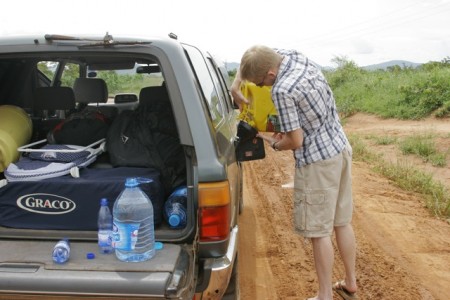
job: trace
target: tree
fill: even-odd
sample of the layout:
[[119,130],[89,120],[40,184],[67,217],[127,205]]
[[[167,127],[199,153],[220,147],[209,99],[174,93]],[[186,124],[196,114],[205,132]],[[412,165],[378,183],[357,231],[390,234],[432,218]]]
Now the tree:
[[229,69],[228,74],[230,78],[234,78],[236,76],[237,70],[238,69],[232,69],[234,70],[230,70]]
[[79,77],[79,66],[80,65],[76,64],[69,63],[65,65],[63,74],[61,80],[61,86],[73,87],[75,80],[75,79]]
[[358,65],[353,61],[348,58],[349,57],[343,56],[335,56],[331,61],[331,62],[336,64],[338,69],[359,69]]

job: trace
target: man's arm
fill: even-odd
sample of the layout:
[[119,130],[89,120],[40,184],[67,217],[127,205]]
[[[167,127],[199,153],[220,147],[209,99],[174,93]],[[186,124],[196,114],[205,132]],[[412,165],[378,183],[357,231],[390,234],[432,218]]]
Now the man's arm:
[[241,85],[242,81],[241,79],[239,70],[238,69],[234,80],[231,86],[231,94],[235,103],[239,106],[240,110],[242,105],[242,104],[246,104],[250,103],[248,101],[243,95],[241,91]]
[[260,137],[270,144],[273,149],[278,150],[291,150],[301,148],[303,144],[303,132],[300,128],[295,130],[291,131],[284,134],[276,133],[271,136],[264,135],[262,134],[258,134],[259,138]]

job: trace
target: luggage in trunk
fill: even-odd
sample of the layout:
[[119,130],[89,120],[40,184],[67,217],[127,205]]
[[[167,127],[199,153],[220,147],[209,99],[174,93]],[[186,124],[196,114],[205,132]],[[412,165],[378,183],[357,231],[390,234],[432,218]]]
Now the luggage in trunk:
[[10,182],[0,189],[0,225],[5,227],[35,229],[64,230],[97,230],[97,216],[101,198],[108,198],[111,210],[116,199],[124,187],[126,177],[139,177],[148,178],[153,181],[139,186],[151,198],[154,209],[154,223],[158,226],[162,221],[162,211],[164,200],[164,194],[160,180],[160,172],[152,168],[141,168],[119,167],[117,168],[93,169],[80,169],[80,178],[74,178],[69,175],[37,181],[26,181]]

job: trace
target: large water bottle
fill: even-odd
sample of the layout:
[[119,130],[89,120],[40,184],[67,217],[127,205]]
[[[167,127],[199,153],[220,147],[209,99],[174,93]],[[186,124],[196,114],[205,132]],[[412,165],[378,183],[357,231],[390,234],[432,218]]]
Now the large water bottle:
[[98,243],[99,249],[101,253],[108,254],[113,252],[112,243],[112,235],[113,223],[112,216],[110,210],[108,206],[108,199],[102,198],[100,201],[100,207],[98,215]]
[[65,263],[69,260],[70,254],[70,245],[69,240],[66,238],[57,242],[57,243],[54,247],[52,253],[52,258],[55,263],[61,264]]
[[153,207],[151,202],[147,195],[139,188],[138,184],[151,182],[151,179],[135,178],[127,178],[125,184],[125,188],[118,197],[113,208],[113,245],[117,258],[122,261],[131,262],[136,262],[145,261],[151,258],[155,255],[154,245],[155,241],[154,234]]
[[164,207],[164,215],[166,220],[171,228],[183,228],[186,226],[187,216],[186,212],[187,206],[187,190],[186,186],[180,186],[173,191],[166,201]]

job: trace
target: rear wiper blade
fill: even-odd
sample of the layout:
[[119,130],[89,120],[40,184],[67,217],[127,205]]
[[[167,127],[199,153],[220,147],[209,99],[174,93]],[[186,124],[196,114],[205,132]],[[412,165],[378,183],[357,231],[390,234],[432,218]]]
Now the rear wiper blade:
[[82,45],[78,46],[80,48],[95,47],[99,47],[121,45],[134,45],[151,44],[151,42],[147,41],[113,41],[108,43],[102,42],[95,43]]
[[96,41],[96,42],[101,41],[103,40],[97,39],[80,38],[76,37],[63,35],[53,34],[46,34],[45,37],[46,40],[57,41]]
[[103,39],[96,39],[82,38],[70,36],[54,34],[46,34],[45,37],[46,40],[57,41],[80,41],[93,42],[95,43],[85,44],[78,47],[92,47],[103,46],[126,45],[146,44],[150,44],[150,42],[146,41],[114,41],[113,37],[107,32]]

